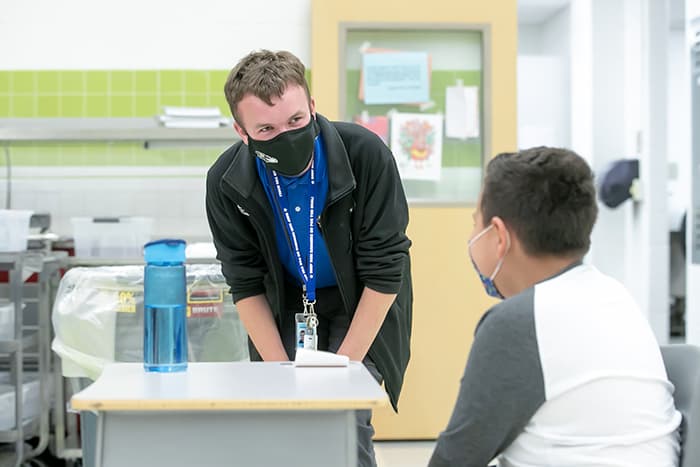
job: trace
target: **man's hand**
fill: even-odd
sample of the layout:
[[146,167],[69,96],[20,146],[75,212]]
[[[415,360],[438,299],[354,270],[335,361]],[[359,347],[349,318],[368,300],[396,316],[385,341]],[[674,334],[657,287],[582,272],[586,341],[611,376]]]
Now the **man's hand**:
[[347,355],[352,361],[362,361],[366,355],[377,334],[383,323],[389,308],[396,298],[396,294],[389,294],[381,293],[365,287],[345,338],[337,352],[338,354]]
[[288,361],[289,357],[286,352],[283,345],[267,299],[262,294],[239,300],[236,304],[239,315],[251,339],[264,361]]

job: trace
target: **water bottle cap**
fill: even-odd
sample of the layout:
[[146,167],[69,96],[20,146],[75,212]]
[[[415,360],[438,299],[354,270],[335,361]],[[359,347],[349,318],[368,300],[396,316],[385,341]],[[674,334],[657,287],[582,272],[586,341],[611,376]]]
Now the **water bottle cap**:
[[186,241],[179,239],[161,239],[144,244],[144,258],[146,263],[184,263],[186,258],[185,253]]

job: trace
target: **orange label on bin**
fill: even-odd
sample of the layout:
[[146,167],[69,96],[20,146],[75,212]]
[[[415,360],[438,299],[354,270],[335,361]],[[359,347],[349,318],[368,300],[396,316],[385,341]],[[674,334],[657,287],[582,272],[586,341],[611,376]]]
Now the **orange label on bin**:
[[213,288],[209,289],[202,289],[194,291],[188,290],[188,297],[187,318],[221,317],[223,311],[223,290],[218,288]]
[[134,292],[128,291],[120,291],[118,294],[117,312],[128,313],[136,313],[136,301],[134,296]]

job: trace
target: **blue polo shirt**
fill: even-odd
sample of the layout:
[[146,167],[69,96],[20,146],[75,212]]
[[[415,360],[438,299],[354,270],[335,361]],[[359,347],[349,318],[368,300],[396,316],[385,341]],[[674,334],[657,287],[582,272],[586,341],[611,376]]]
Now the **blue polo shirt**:
[[[310,169],[302,175],[297,177],[289,177],[278,174],[282,191],[288,201],[291,219],[293,223],[305,268],[308,268],[309,240],[308,230],[309,216],[309,209]],[[289,278],[301,287],[303,280],[298,268],[295,256],[287,239],[286,226],[284,220],[280,218],[276,206],[275,194],[272,179],[268,176],[266,167],[260,159],[256,158],[256,163],[258,174],[274,214],[275,221],[274,225],[276,237],[276,242],[281,262]],[[337,284],[326,246],[316,223],[314,223],[314,260],[316,283],[317,288],[333,286]],[[326,157],[320,135],[315,139],[314,150],[314,162],[317,183],[320,183],[320,190],[315,205],[315,217],[320,216],[322,209],[325,205],[328,189],[328,182]]]

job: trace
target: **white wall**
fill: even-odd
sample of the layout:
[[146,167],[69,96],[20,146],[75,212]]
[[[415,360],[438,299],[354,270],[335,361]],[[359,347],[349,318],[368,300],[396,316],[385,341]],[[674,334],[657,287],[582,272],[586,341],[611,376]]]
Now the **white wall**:
[[[700,344],[700,265],[692,263],[692,242],[690,217],[689,217],[686,243],[688,256],[686,283],[687,283],[686,320],[686,341],[695,344]],[[690,45],[695,42],[696,34],[698,34],[700,19],[700,0],[687,0],[686,5],[686,55],[690,56]],[[692,169],[692,176],[691,191],[700,181],[698,174],[698,167]],[[692,121],[692,128],[688,131],[697,132],[700,127],[700,122],[696,121]],[[687,197],[689,207],[693,205],[692,194]],[[695,133],[693,137],[698,138],[699,134]],[[693,208],[698,209],[697,204]]]
[[571,141],[571,77],[570,73],[571,49],[571,10],[568,6],[561,9],[547,20],[542,31],[542,48],[545,54],[554,57],[558,64],[559,71],[557,79],[559,85],[552,88],[551,97],[556,103],[555,107],[554,122],[558,145],[567,147]]
[[676,166],[675,185],[681,197],[687,198],[689,194],[689,183],[691,144],[691,132],[690,83],[689,54],[686,44],[685,30],[672,30],[669,37],[668,56],[668,64],[669,70],[667,92],[668,106],[667,110],[668,134],[668,161]]
[[[262,2],[235,0],[160,0],[108,2],[103,0],[29,1],[0,1],[0,70],[97,69],[185,69],[228,70],[241,57],[255,48],[285,49],[295,53],[310,67],[311,0],[269,0]],[[206,167],[15,167],[13,171],[13,208],[51,212],[53,231],[65,235],[71,235],[70,217],[93,216],[142,215],[156,218],[154,237],[180,236],[190,240],[207,240],[210,236],[204,209],[205,179]],[[4,167],[0,166],[0,198],[4,200]],[[221,151],[217,148],[211,148],[213,157]]]
[[139,216],[152,217],[156,219],[153,233],[155,237],[176,237],[191,240],[207,240],[210,236],[204,208],[204,183],[206,168],[188,167],[140,167],[74,168],[39,167],[15,169],[13,208],[30,209],[52,213],[52,231],[63,234],[72,234],[71,217]]
[[700,17],[700,0],[686,0],[686,6],[685,4],[686,12],[686,18],[689,20],[693,18]]
[[34,0],[28,1],[10,0],[2,2],[0,17],[0,69],[228,69],[247,52],[255,48],[287,49],[298,55],[306,65],[310,65],[310,0],[273,0],[257,1],[229,0],[123,0],[116,2],[101,0]]
[[592,126],[593,118],[592,108],[593,96],[593,78],[592,74],[593,60],[593,38],[592,5],[590,0],[571,0],[570,9],[571,24],[570,41],[571,111],[571,148],[591,163],[593,151],[593,130]]
[[[625,124],[625,90],[627,80],[638,80],[638,76],[626,75],[624,61],[620,58],[625,56],[624,0],[597,0],[592,3],[591,18],[594,32],[591,36],[592,46],[592,65],[591,69],[592,87],[592,142],[591,165],[599,177],[613,160],[636,156],[636,154],[627,152],[624,144]],[[629,206],[625,205],[611,210],[600,203],[598,220],[592,236],[592,261],[600,270],[629,284],[625,261],[621,261],[626,255],[625,223]]]
[[[639,203],[628,203],[613,210],[600,205],[600,213],[592,238],[592,248],[587,260],[606,273],[623,282],[632,293],[650,322],[660,342],[668,340],[668,235],[666,213],[666,89],[666,66],[666,54],[667,18],[664,0],[571,0],[569,5],[570,53],[570,147],[587,159],[598,175],[615,159],[638,157],[641,162],[641,179],[645,198]],[[552,39],[563,35],[552,27],[549,31]],[[553,39],[540,42],[557,45]]]
[[[668,137],[667,141],[669,169],[669,228],[673,231],[679,231],[684,213],[687,213],[691,194],[691,108],[689,56],[686,44],[685,28],[682,22],[680,26],[672,26],[669,37],[668,55],[667,118],[668,125],[667,132]],[[673,296],[687,296],[686,288],[687,264],[680,245],[672,243],[670,247],[671,255],[669,287]]]
[[541,44],[542,34],[542,26],[539,24],[518,24],[518,56],[529,55],[539,55],[543,53]]
[[[667,127],[667,61],[669,28],[667,3],[656,0],[625,0],[625,19],[639,15],[640,33],[636,47],[626,49],[626,54],[640,53],[640,67],[629,68],[626,76],[640,75],[640,95],[641,109],[640,113],[641,145],[639,153],[640,163],[640,178],[644,198],[635,208],[628,220],[628,284],[642,309],[647,315],[660,343],[668,342],[669,318],[669,235],[667,217]],[[634,36],[630,42],[634,45]]]
[[542,145],[561,147],[570,147],[570,120],[569,35],[570,31],[569,20],[569,10],[566,6],[539,25],[519,25],[518,36],[518,104],[518,144],[520,148]]

